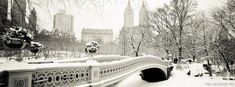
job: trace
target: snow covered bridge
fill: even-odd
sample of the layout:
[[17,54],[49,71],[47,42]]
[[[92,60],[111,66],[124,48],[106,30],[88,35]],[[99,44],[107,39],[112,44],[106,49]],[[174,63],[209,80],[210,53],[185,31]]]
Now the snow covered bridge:
[[[157,57],[149,56],[143,57],[122,57],[100,58],[94,58],[100,63],[93,63],[81,62],[87,59],[81,60],[66,61],[62,62],[62,61],[44,64],[36,64],[30,63],[32,64],[20,63],[10,63],[4,64],[0,66],[0,85],[4,87],[60,87],[69,87],[80,86],[85,87],[89,86],[96,87],[103,87],[111,85],[116,83],[124,79],[130,75],[137,72],[142,71],[142,78],[146,78],[150,77],[147,75],[153,75],[149,79],[159,78],[164,79],[168,79],[170,71],[169,68],[171,65],[169,61],[164,61]],[[14,66],[11,65],[14,64]]]

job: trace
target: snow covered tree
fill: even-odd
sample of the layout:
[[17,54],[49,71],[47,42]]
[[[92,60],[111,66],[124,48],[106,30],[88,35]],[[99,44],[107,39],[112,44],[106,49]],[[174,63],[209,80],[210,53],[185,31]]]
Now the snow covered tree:
[[230,66],[232,61],[235,61],[234,56],[235,58],[234,52],[235,52],[234,48],[234,44],[235,38],[234,39],[235,23],[235,1],[233,0],[227,0],[224,7],[218,8],[213,9],[212,13],[211,14],[212,20],[215,26],[217,26],[219,28],[217,36],[219,36],[218,37],[215,42],[210,43],[216,51],[213,51],[214,54],[217,54],[213,56],[215,57],[219,60],[216,61],[219,62],[224,65],[225,68],[226,66],[227,71],[231,73],[231,71]]
[[[165,43],[165,45],[172,46],[174,47],[170,47],[174,49],[176,48],[178,49],[178,57],[180,61],[183,57],[183,44],[184,40],[183,36],[185,31],[188,27],[190,22],[190,19],[193,15],[195,11],[197,6],[197,2],[194,0],[172,0],[170,4],[168,5],[164,5],[164,7],[159,9],[151,15],[149,17],[150,20],[148,24],[153,29],[157,31],[162,38],[162,39],[166,38],[164,39],[172,40],[172,42],[169,42]],[[174,43],[173,45],[168,43]]]

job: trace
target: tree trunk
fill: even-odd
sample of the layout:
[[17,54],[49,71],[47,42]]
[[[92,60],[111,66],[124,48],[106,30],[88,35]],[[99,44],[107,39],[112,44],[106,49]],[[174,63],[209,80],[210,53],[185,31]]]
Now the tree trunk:
[[138,57],[139,56],[138,53],[137,51],[135,56]]
[[126,56],[126,41],[124,41],[123,44],[123,56]]
[[141,44],[143,39],[139,42],[136,52],[136,57],[140,56],[139,55],[139,52]]
[[224,61],[228,71],[231,72],[230,68],[229,63],[225,57],[224,53],[219,49],[219,51]]
[[178,50],[179,50],[179,63],[181,61],[183,57],[182,56],[182,46],[180,46]]
[[180,63],[183,57],[182,56],[182,50],[183,52],[182,47],[182,39],[183,27],[182,23],[180,23],[180,27],[179,36],[179,50],[178,48],[179,52],[179,61]]
[[[206,37],[205,33],[206,35],[205,28],[205,21],[203,19],[203,28],[202,26],[203,30],[203,36],[204,48],[206,56],[209,56],[207,48],[207,44],[205,43],[207,43],[206,41]],[[208,65],[210,69],[209,70],[209,76],[213,76],[212,75],[211,65],[209,59],[207,59],[207,65]],[[203,18],[205,18],[204,15],[203,13]]]
[[196,57],[197,56],[193,55],[193,61],[195,62]]

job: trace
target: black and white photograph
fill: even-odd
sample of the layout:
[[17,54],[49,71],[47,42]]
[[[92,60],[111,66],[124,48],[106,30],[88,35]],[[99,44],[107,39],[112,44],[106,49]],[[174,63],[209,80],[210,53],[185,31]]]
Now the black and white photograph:
[[235,87],[235,0],[0,0],[0,87]]

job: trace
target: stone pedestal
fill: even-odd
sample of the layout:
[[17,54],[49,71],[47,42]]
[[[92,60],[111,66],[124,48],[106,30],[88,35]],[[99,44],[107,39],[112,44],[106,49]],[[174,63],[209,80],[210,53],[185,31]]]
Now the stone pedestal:
[[28,72],[20,72],[22,73],[16,72],[10,72],[9,75],[8,87],[31,87],[32,83],[32,73]]
[[89,75],[90,73],[88,80],[89,78],[88,82],[90,83],[94,83],[99,81],[100,74],[100,70],[99,66],[98,66],[95,64],[91,66],[89,66]]

